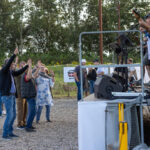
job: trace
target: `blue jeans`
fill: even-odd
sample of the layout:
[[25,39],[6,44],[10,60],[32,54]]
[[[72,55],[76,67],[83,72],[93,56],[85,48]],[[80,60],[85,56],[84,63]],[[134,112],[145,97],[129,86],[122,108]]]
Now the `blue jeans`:
[[80,82],[75,81],[78,89],[77,92],[77,99],[78,101],[81,100],[81,86]]
[[[40,119],[41,114],[43,107],[44,106],[38,106],[37,111],[36,121],[37,123]],[[50,111],[51,105],[45,105],[46,109],[46,117],[47,121],[50,120]]]
[[34,98],[27,98],[29,99],[25,99],[27,100],[28,108],[27,122],[26,128],[31,128],[32,126],[33,121],[36,114],[36,102]]
[[13,134],[13,124],[16,117],[16,105],[15,96],[11,95],[12,96],[2,96],[1,98],[3,103],[4,103],[6,110],[6,117],[3,127],[3,137],[7,137],[8,135]]
[[2,116],[2,104],[1,93],[0,94],[0,116]]
[[94,92],[94,85],[95,81],[91,80],[89,80],[90,84],[90,94],[93,94]]

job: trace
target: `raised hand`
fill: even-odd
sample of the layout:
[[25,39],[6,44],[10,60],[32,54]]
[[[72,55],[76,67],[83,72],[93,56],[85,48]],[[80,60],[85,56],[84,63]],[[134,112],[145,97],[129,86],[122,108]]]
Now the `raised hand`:
[[37,65],[37,68],[41,68],[42,65],[40,61]]
[[40,59],[37,63],[37,67],[40,68],[42,64],[42,63]]
[[140,18],[141,18],[139,13],[138,13],[136,9],[133,9],[132,12],[138,21]]
[[53,78],[54,77],[54,73],[53,70],[50,70],[50,74]]
[[32,67],[32,60],[30,59],[28,59],[27,64],[30,66],[28,67]]
[[141,17],[139,20],[139,24],[142,25],[144,21]]
[[19,61],[18,55],[15,60],[15,64],[18,64],[18,59]]
[[14,52],[14,53],[16,56],[19,52],[17,47]]

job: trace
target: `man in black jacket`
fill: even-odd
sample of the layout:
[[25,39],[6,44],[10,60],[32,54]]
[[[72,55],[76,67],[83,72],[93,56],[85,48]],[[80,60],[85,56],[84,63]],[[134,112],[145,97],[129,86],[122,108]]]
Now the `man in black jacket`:
[[6,109],[6,118],[3,127],[3,133],[2,137],[5,139],[11,139],[13,137],[18,137],[17,135],[13,134],[13,124],[16,117],[16,107],[15,96],[17,95],[16,93],[16,89],[14,80],[14,76],[17,76],[23,73],[28,67],[28,65],[27,65],[23,68],[19,70],[15,71],[15,63],[13,63],[13,62],[15,58],[18,53],[18,48],[16,48],[14,52],[13,56],[10,57],[10,59],[5,61],[5,63],[0,71],[0,90],[2,97],[1,97]]

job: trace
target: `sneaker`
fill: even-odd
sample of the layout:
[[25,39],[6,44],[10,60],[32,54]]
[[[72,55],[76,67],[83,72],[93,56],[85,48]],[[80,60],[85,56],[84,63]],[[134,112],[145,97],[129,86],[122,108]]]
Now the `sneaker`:
[[53,122],[51,120],[47,120],[47,122]]
[[3,115],[6,115],[6,111],[4,109],[2,112]]
[[39,121],[36,121],[36,124],[40,124]]
[[37,131],[31,128],[26,128],[24,129],[28,132],[35,132]]
[[9,134],[9,137],[20,137],[17,135],[13,134]]
[[35,130],[36,128],[32,126],[31,129]]
[[13,139],[9,136],[3,136],[1,137],[5,140],[10,140]]
[[15,129],[22,130],[26,127],[22,126],[19,126]]

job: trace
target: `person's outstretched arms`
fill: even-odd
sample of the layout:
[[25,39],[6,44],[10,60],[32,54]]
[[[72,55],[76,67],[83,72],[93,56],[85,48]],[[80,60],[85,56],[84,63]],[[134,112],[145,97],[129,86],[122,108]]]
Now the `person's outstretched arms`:
[[18,76],[24,72],[28,67],[28,65],[25,65],[23,68],[16,71],[14,71],[12,72],[13,76]]
[[32,60],[30,58],[27,63],[29,66],[26,77],[26,81],[29,81],[32,77]]

